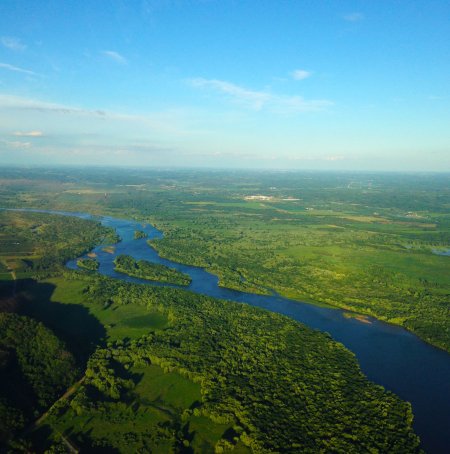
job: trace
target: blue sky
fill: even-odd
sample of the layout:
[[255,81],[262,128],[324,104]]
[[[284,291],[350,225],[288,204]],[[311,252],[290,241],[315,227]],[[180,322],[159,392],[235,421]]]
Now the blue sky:
[[317,169],[450,171],[450,1],[432,1],[341,1],[151,0],[133,1],[1,0],[0,5],[0,164],[103,164],[114,165]]

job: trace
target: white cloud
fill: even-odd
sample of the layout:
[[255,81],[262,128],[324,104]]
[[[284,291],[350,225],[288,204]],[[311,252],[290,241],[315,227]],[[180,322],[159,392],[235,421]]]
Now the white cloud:
[[306,70],[300,69],[296,69],[298,70],[295,70],[291,73],[292,77],[296,80],[303,80],[308,78],[311,77],[312,73]]
[[42,131],[29,131],[27,132],[17,131],[13,133],[14,136],[21,137],[42,137],[43,135]]
[[321,110],[334,104],[327,100],[306,100],[300,96],[293,96],[279,95],[264,91],[257,91],[244,88],[229,82],[214,79],[210,80],[201,78],[196,78],[189,81],[192,86],[198,88],[209,88],[229,96],[231,100],[237,103],[253,110],[259,111],[266,109],[275,113],[284,114],[304,112],[317,111]]
[[268,93],[250,90],[225,81],[217,80],[209,80],[201,78],[197,78],[190,81],[192,86],[202,88],[211,88],[215,90],[229,95],[234,99],[247,106],[255,110],[261,110],[264,105],[270,100],[271,95]]
[[117,52],[109,50],[105,50],[107,51],[103,51],[102,54],[109,58],[117,63],[124,65],[127,64],[127,60],[121,55]]
[[12,141],[6,141],[2,140],[1,143],[3,143],[7,148],[18,149],[26,149],[30,148],[32,144],[30,142]]
[[0,43],[5,47],[11,50],[16,51],[21,51],[25,50],[27,46],[21,42],[19,38],[11,37],[4,36],[0,38]]
[[343,19],[349,22],[356,22],[360,21],[364,19],[364,14],[359,12],[351,12],[353,13],[348,13],[343,16]]
[[[10,131],[17,131],[16,136],[33,137],[24,135],[33,133],[35,138],[43,130],[50,131],[52,136],[55,129],[64,125],[70,130],[74,129],[78,130],[83,123],[83,129],[111,129],[114,133],[131,128],[138,131],[144,130],[146,135],[150,130],[156,133],[168,134],[172,137],[192,134],[193,130],[185,126],[192,121],[193,111],[171,110],[156,112],[140,115],[96,109],[87,109],[78,107],[0,93],[0,130],[6,126],[1,122],[3,113],[8,120]],[[72,117],[76,117],[78,121],[73,121]],[[24,132],[19,128],[24,128]],[[45,115],[36,115],[36,113]]]
[[18,67],[5,63],[0,63],[0,68],[2,68],[10,71],[22,73],[35,76],[38,76],[38,74],[32,71],[28,70]]

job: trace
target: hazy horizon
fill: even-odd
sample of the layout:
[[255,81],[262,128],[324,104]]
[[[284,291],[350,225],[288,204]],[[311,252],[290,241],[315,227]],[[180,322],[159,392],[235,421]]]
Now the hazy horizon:
[[183,166],[141,166],[121,164],[112,164],[108,165],[94,164],[47,164],[43,163],[27,164],[20,164],[13,163],[0,166],[5,170],[62,170],[91,170],[116,171],[120,170],[131,171],[175,172],[179,171],[218,172],[267,173],[305,173],[320,174],[325,173],[370,175],[373,174],[413,175],[425,175],[450,176],[450,170],[393,170],[365,169],[325,169],[303,168],[281,168],[274,167],[268,168],[246,167],[231,167]]
[[0,165],[88,165],[122,167],[248,169],[260,170],[450,172],[450,30],[448,26],[450,3],[443,1],[366,2],[362,1],[305,2],[168,0],[93,2],[5,1],[0,4]]

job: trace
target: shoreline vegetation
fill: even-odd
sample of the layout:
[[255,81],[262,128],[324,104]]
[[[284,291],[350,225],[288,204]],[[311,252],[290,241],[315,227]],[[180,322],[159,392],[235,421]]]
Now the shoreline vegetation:
[[99,267],[99,262],[94,258],[81,258],[77,260],[77,266],[82,269],[89,271],[97,271]]
[[[195,452],[221,452],[232,449],[239,453],[276,452],[286,449],[316,452],[321,450],[354,451],[377,450],[381,452],[421,452],[418,437],[413,433],[411,405],[372,383],[363,375],[353,354],[328,335],[311,329],[287,317],[247,305],[223,301],[172,288],[137,285],[104,277],[95,273],[57,268],[44,258],[51,249],[45,249],[46,230],[57,233],[53,238],[63,250],[69,245],[74,245],[81,232],[103,233],[90,221],[72,222],[71,218],[23,213],[1,215],[0,235],[11,231],[11,253],[45,266],[47,278],[24,279],[25,269],[19,269],[17,295],[21,302],[22,319],[15,321],[10,314],[0,315],[0,323],[6,323],[0,342],[0,348],[16,349],[21,362],[14,372],[18,379],[2,372],[0,380],[8,385],[0,387],[0,442],[16,448],[59,451],[69,445],[88,450],[101,449],[120,452],[155,451],[169,452],[189,449]],[[34,410],[45,417],[27,435],[18,436],[33,418],[22,411],[21,402],[8,399],[9,385],[26,387],[26,380],[36,384],[37,395],[46,397]],[[40,368],[30,369],[27,364],[42,364],[34,358],[41,353],[39,339],[52,345],[42,370],[51,371],[52,391],[40,385],[45,376]],[[17,245],[30,233],[30,224],[36,233],[18,254]],[[39,337],[29,337],[30,329],[17,329],[16,323],[32,327]],[[8,367],[9,361],[0,363],[0,368]],[[37,325],[42,319],[47,331]],[[79,249],[75,248],[70,251],[74,258]],[[25,388],[12,395],[22,396]],[[86,370],[80,378],[79,370]]]
[[115,267],[115,271],[134,277],[154,281],[161,282],[183,286],[188,286],[191,282],[191,278],[186,274],[180,272],[174,269],[160,264],[156,264],[145,260],[140,260],[136,261],[133,257],[125,255],[119,255],[114,259]]
[[[359,321],[366,323],[371,323],[366,317],[372,317],[383,322],[404,328],[435,347],[450,353],[450,294],[440,285],[434,286],[443,288],[434,299],[429,291],[425,291],[412,293],[409,288],[405,296],[396,295],[393,299],[397,302],[402,299],[402,307],[397,307],[389,300],[381,299],[382,306],[377,306],[367,300],[365,296],[365,289],[359,288],[360,293],[350,301],[343,297],[343,293],[337,294],[335,288],[329,296],[317,296],[316,290],[309,294],[303,290],[299,292],[298,288],[272,286],[275,292],[281,296],[298,302],[338,309],[351,310]],[[149,245],[163,258],[177,262],[200,267],[219,277],[218,285],[225,288],[264,295],[271,295],[270,290],[261,279],[254,276],[245,282],[236,278],[226,270],[212,265],[198,258],[191,260],[183,259],[178,250],[177,242],[169,241],[164,245],[165,235],[162,239],[149,241]],[[412,306],[412,312],[408,305],[408,296],[417,296],[418,294],[425,296],[420,304]],[[165,228],[163,224],[155,222],[154,226],[164,232]],[[326,286],[317,289],[320,294],[326,295]],[[379,295],[374,294],[374,301],[380,301]],[[427,307],[427,301],[431,301],[431,307]],[[432,315],[431,320],[427,319],[427,315]],[[390,280],[387,273],[384,278]],[[389,286],[395,289],[395,285],[389,284]],[[385,283],[382,287],[388,287]],[[439,330],[435,325],[440,326]]]
[[[432,283],[426,278],[418,278],[419,286],[414,290],[414,279],[400,273],[393,273],[380,266],[370,266],[379,277],[370,277],[358,270],[358,276],[352,276],[351,280],[355,279],[355,287],[346,287],[342,290],[342,276],[337,277],[337,287],[333,288],[327,278],[336,283],[335,272],[331,273],[313,268],[314,277],[325,285],[321,287],[311,281],[311,276],[300,273],[306,279],[294,287],[291,281],[288,285],[280,287],[274,281],[272,290],[282,296],[299,302],[345,310],[357,315],[351,316],[364,323],[371,323],[366,317],[371,317],[390,324],[403,327],[431,345],[450,353],[450,285],[442,282],[449,281],[446,264],[442,261],[436,277],[443,281]],[[266,295],[272,294],[261,275],[256,276],[254,268],[255,260],[251,260],[250,268],[245,270],[246,263],[239,263],[239,278],[235,277],[235,269],[230,270],[225,267],[217,267],[209,257],[210,244],[204,245],[203,241],[197,242],[199,232],[194,236],[195,248],[198,252],[194,257],[179,239],[174,237],[173,228],[164,222],[153,221],[153,225],[165,234],[162,239],[149,240],[149,244],[162,258],[203,268],[219,278],[219,286],[235,290]],[[429,260],[430,254],[423,251],[414,253],[412,249],[410,257],[404,258],[405,268],[408,258],[414,259],[414,273],[423,257]],[[267,274],[272,278],[285,280],[287,276],[279,274],[276,269],[261,268],[257,266],[262,275]],[[327,256],[326,247],[313,246],[315,258],[323,253]],[[388,267],[392,268],[399,261],[396,257]],[[233,258],[222,255],[226,261],[232,262]],[[349,251],[361,255],[355,247]],[[364,282],[368,284],[368,288],[362,288]],[[292,259],[287,259],[288,264],[292,264]],[[179,236],[179,230],[175,228],[175,232]],[[206,260],[201,256],[206,252]],[[439,256],[445,260],[447,256]],[[334,251],[341,249],[333,247]],[[347,290],[350,295],[344,295]],[[306,254],[310,254],[309,247]],[[396,283],[394,277],[399,278]],[[411,305],[412,300],[417,303]],[[400,295],[395,291],[400,290]],[[243,281],[242,275],[246,276]]]

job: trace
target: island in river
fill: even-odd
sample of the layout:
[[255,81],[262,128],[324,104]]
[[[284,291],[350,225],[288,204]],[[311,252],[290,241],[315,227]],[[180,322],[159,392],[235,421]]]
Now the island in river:
[[[145,260],[136,260],[130,256],[121,254],[117,256],[114,260],[115,267],[114,268],[117,272],[129,275],[130,276],[152,281],[163,282],[183,286],[188,286],[191,282],[190,276],[167,266],[150,262]],[[139,238],[147,238],[143,236]]]

